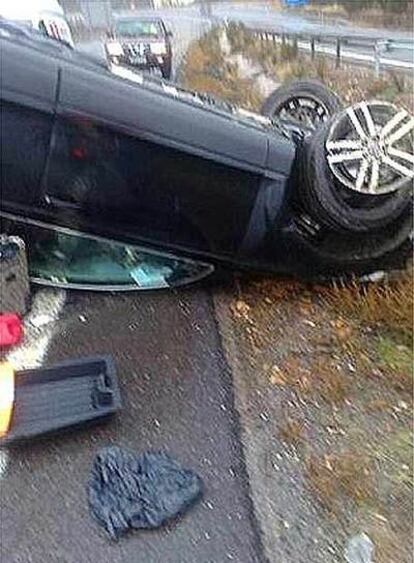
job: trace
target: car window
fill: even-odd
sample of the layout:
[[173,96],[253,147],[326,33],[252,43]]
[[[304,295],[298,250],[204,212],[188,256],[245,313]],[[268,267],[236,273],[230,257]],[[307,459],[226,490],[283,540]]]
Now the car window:
[[[2,199],[6,201],[10,200],[28,205],[38,200],[49,147],[52,124],[52,114],[19,105],[2,100],[0,119],[0,148],[1,162],[0,171]],[[16,163],[23,163],[17,167]]]
[[118,21],[116,24],[116,30],[117,34],[124,36],[136,36],[157,37],[163,33],[161,22],[157,21],[129,20],[122,21]]
[[88,289],[117,291],[170,288],[196,281],[213,272],[213,266],[187,259],[180,259],[174,256],[150,251],[134,245],[129,245],[60,229],[49,228],[19,223],[14,229],[26,242],[29,253],[29,273],[33,282],[45,285],[51,285],[76,289]]
[[[249,174],[178,151],[169,147],[125,134],[86,118],[65,118],[57,117],[55,132],[48,171],[46,192],[56,206],[55,212],[71,209],[81,223],[105,225],[117,230],[131,230],[148,240],[164,243],[192,244],[195,249],[206,250],[221,247],[229,251],[237,248],[244,234],[243,226],[250,216],[257,192],[259,176]],[[237,216],[227,211],[237,206]],[[244,192],[243,202],[239,196],[241,188]]]

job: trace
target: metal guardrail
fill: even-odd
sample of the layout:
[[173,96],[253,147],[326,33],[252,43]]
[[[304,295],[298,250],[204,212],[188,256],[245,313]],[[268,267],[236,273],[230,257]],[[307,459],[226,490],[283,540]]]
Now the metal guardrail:
[[[301,50],[309,51],[313,59],[318,54],[323,54],[335,57],[337,67],[341,66],[341,61],[345,59],[356,62],[374,64],[376,76],[380,76],[382,67],[390,67],[401,70],[414,71],[414,63],[383,56],[395,50],[412,50],[414,55],[414,41],[397,41],[392,39],[374,38],[359,36],[341,36],[325,34],[323,35],[299,33],[249,28],[251,32],[261,40],[275,43],[290,44]],[[361,52],[361,48],[369,52]],[[349,50],[355,48],[360,50]]]

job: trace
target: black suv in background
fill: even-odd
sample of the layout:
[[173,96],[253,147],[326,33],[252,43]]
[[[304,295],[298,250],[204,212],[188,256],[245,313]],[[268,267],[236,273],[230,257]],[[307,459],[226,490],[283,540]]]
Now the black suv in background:
[[163,78],[169,79],[171,77],[172,61],[171,33],[161,19],[152,17],[139,17],[129,16],[116,19],[105,45],[106,55],[110,63],[130,66],[145,70],[159,69]]

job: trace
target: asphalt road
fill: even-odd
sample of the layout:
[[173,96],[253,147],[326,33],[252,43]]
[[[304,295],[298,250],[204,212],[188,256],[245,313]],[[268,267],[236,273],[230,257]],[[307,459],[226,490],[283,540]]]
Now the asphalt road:
[[[1,561],[7,563],[183,563],[222,563],[226,561],[253,563],[263,561],[261,541],[254,516],[239,434],[238,419],[233,403],[232,379],[223,357],[210,295],[207,291],[197,289],[187,291],[121,295],[72,294],[66,305],[48,354],[46,363],[96,354],[111,354],[115,357],[125,406],[119,416],[111,423],[17,447],[9,451],[9,468],[1,480]],[[204,498],[185,515],[161,530],[136,532],[116,543],[107,539],[88,513],[85,488],[93,458],[100,446],[116,444],[138,452],[146,450],[164,450],[201,475],[205,486]]]

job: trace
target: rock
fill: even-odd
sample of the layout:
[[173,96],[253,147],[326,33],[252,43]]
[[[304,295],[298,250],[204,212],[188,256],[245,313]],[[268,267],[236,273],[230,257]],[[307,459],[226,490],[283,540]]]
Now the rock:
[[345,559],[347,563],[373,563],[374,544],[367,534],[361,533],[360,535],[354,536],[349,540],[345,550]]

